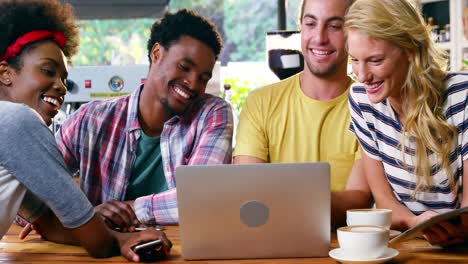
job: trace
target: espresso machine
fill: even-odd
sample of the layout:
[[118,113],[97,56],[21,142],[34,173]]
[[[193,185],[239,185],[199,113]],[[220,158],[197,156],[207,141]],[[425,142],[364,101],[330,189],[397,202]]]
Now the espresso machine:
[[303,70],[304,66],[304,61],[301,49],[301,44],[300,31],[292,30],[279,30],[275,31],[268,31],[266,37],[266,45],[268,64],[270,68],[276,75],[281,80],[289,77]]
[[67,93],[64,98],[64,103],[56,116],[54,117],[51,129],[55,132],[68,117],[72,113],[78,109],[83,104],[95,100],[100,100],[128,94],[132,92],[145,82],[149,66],[147,65],[136,65],[122,66],[106,65],[104,66],[82,66],[70,67],[68,70],[67,89]]

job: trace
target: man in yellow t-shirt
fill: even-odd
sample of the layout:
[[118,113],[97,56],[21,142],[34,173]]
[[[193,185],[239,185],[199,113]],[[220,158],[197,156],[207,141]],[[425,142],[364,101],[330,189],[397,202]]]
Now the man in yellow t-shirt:
[[238,155],[252,156],[267,162],[294,162],[327,161],[331,166],[331,191],[341,191],[345,189],[347,179],[356,158],[360,159],[358,142],[353,134],[349,130],[350,118],[346,91],[337,97],[328,101],[315,100],[306,96],[300,88],[300,73],[282,81],[253,91],[249,96],[243,107],[237,133],[238,137],[235,152],[236,157],[243,158]]
[[347,209],[369,207],[371,194],[364,175],[358,141],[349,130],[350,120],[347,95],[351,80],[347,75],[347,57],[343,27],[345,13],[352,0],[305,0],[301,8],[301,44],[305,62],[304,71],[277,83],[266,86],[251,92],[244,103],[237,130],[236,143],[234,154],[234,163],[288,162],[324,161],[331,163],[332,225],[336,227],[345,224],[345,213]]

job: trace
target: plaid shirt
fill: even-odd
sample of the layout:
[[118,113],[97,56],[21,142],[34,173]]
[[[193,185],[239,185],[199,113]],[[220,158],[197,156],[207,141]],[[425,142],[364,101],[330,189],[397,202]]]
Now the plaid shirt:
[[[80,186],[94,206],[110,200],[124,200],[132,169],[136,159],[137,142],[140,136],[141,127],[138,118],[138,103],[142,86],[130,95],[103,101],[94,101],[82,106],[79,110],[72,114],[56,134],[57,143],[67,165],[71,172],[80,171]],[[140,222],[147,225],[164,224],[178,224],[178,217],[175,172],[176,166],[183,165],[231,163],[233,120],[231,107],[223,99],[206,94],[198,101],[182,116],[176,116],[165,122],[161,137],[161,153],[168,190],[161,193],[144,196],[136,199],[134,205],[136,215]]]

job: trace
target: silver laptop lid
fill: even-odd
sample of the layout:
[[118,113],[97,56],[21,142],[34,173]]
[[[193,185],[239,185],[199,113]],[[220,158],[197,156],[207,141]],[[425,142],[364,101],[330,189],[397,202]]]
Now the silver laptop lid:
[[256,258],[313,257],[327,256],[330,245],[330,168],[328,163],[292,163],[266,164],[230,165],[187,166],[176,167],[176,173],[179,219],[182,255],[186,259],[223,259]]

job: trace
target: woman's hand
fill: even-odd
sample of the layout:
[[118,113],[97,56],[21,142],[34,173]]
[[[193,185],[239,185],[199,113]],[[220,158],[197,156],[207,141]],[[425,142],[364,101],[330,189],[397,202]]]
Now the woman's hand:
[[36,234],[40,236],[41,240],[43,238],[41,234],[39,232],[34,226],[33,224],[29,223],[25,225],[22,230],[19,234],[19,238],[22,240],[26,238],[30,233],[31,232],[34,230]]
[[443,247],[447,247],[458,244],[464,243],[465,239],[459,230],[458,226],[452,223],[448,222],[441,222],[434,225],[424,230],[423,231],[423,236],[430,244],[434,245],[438,245]]
[[461,233],[464,240],[463,243],[468,243],[468,213],[464,213],[460,215],[460,227],[459,232]]
[[[466,235],[468,232],[466,232],[468,228],[468,216],[462,216],[460,223],[455,223],[447,221],[443,221],[439,223],[433,225],[423,230],[423,236],[430,244],[445,247],[463,243],[466,241],[467,237]],[[414,217],[412,223],[412,227],[420,223],[429,219],[434,216],[438,215],[438,213],[431,211],[427,211],[419,216]]]
[[438,213],[433,211],[427,211],[417,216],[411,217],[411,219],[412,220],[408,221],[408,228],[412,228],[417,225],[437,215],[438,215]]

